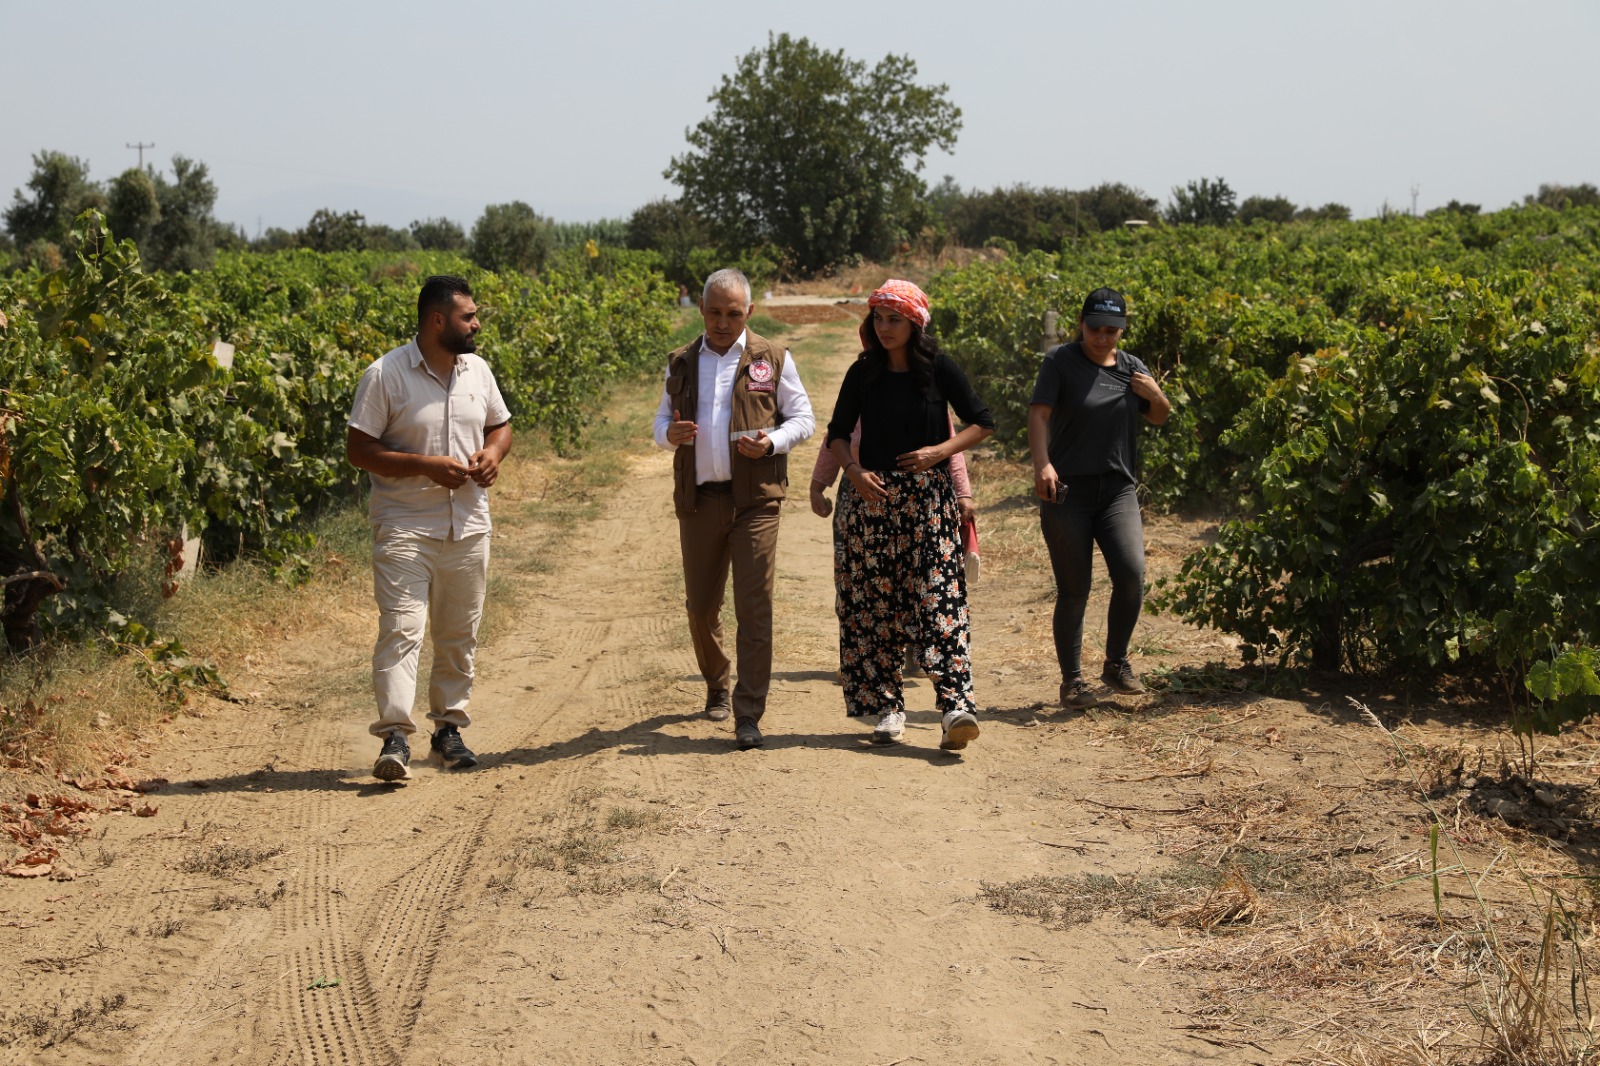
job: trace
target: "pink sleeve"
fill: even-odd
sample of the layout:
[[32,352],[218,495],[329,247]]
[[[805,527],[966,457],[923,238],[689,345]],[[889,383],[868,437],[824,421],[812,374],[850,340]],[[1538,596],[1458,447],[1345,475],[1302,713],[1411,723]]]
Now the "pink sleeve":
[[825,443],[818,452],[811,476],[812,481],[827,486],[832,486],[840,469],[838,461]]
[[[964,453],[958,453],[950,458],[950,471],[957,497],[966,497],[971,498],[973,495],[968,474]],[[953,415],[950,419],[950,428],[953,436],[955,431]]]
[[[819,451],[812,473],[812,480],[828,487],[832,486],[840,469],[840,465],[826,443]],[[859,419],[852,432],[850,440],[850,454],[858,459],[861,425]]]

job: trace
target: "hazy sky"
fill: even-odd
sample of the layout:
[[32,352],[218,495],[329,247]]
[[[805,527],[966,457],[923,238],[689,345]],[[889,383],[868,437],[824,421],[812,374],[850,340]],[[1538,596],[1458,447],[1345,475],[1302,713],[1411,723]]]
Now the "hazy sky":
[[624,216],[648,200],[675,193],[661,171],[685,147],[684,130],[708,114],[707,97],[740,56],[784,31],[873,64],[889,52],[912,56],[924,83],[945,83],[965,122],[952,155],[932,154],[924,172],[930,183],[949,173],[968,188],[1024,183],[1074,188],[1121,180],[1167,202],[1172,187],[1202,176],[1223,176],[1240,196],[1281,194],[1302,205],[1341,201],[1362,217],[1389,206],[1425,210],[1454,199],[1502,208],[1547,182],[1600,182],[1600,4],[1591,0],[1428,0],[1120,2],[747,3],[438,3],[281,0],[272,4],[0,0],[0,202],[28,179],[33,152],[53,148],[88,160],[93,178],[109,178],[138,160],[127,142],[155,142],[146,156],[165,170],[175,152],[206,162],[220,191],[217,214],[255,234],[259,225],[297,227],[322,205],[395,225],[442,213],[470,226],[485,204],[520,199],[562,221]]

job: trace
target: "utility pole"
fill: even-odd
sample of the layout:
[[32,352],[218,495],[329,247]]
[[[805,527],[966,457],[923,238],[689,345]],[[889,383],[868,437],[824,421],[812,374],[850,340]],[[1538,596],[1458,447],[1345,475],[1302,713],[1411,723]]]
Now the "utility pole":
[[143,155],[143,151],[147,148],[151,148],[155,147],[154,141],[150,143],[138,142],[136,143],[125,143],[125,147],[132,149],[137,149],[139,152],[139,169],[144,170]]
[[1420,189],[1420,185],[1413,183],[1411,186],[1411,213],[1412,217],[1416,217],[1417,211],[1417,200]]

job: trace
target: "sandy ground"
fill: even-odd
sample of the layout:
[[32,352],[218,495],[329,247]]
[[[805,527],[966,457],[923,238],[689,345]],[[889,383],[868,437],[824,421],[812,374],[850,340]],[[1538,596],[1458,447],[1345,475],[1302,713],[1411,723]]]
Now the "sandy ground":
[[[869,745],[866,724],[845,717],[836,684],[829,524],[808,512],[804,487],[820,435],[796,455],[780,545],[775,673],[763,751],[736,752],[729,727],[698,715],[703,696],[683,622],[668,456],[642,448],[596,518],[552,555],[522,514],[549,486],[513,477],[497,495],[496,624],[483,654],[468,740],[484,757],[473,772],[446,772],[418,749],[411,782],[395,787],[373,782],[366,662],[374,619],[367,607],[333,608],[325,630],[263,650],[235,691],[255,693],[246,706],[216,705],[144,741],[140,770],[170,782],[149,796],[152,817],[102,816],[68,855],[77,879],[0,881],[0,968],[11,994],[0,1012],[0,1063],[854,1063],[1151,1063],[1320,1061],[1316,1050],[1386,1030],[1464,1032],[1407,958],[1441,943],[1426,885],[1380,887],[1427,868],[1426,830],[1385,739],[1334,693],[1295,703],[1240,690],[1229,640],[1149,617],[1135,639],[1140,669],[1172,678],[1164,692],[1079,714],[1059,711],[1048,631],[1049,596],[1026,500],[979,497],[993,553],[971,599],[982,735],[962,757],[939,753],[931,688],[911,681],[905,744]],[[826,413],[851,352],[849,323],[798,326],[791,341],[820,414]],[[1152,570],[1170,572],[1208,527],[1164,520],[1150,525]],[[1103,600],[1091,606],[1088,659],[1103,635]],[[1026,887],[1078,886],[1068,908]],[[1446,916],[1461,922],[1470,905],[1449,897]]]

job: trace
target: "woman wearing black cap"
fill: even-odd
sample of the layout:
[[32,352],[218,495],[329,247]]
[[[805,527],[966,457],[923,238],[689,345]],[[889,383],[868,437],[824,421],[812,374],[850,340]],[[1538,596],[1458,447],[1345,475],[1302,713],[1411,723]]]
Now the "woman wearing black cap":
[[1091,584],[1093,548],[1098,543],[1112,580],[1102,681],[1120,694],[1137,694],[1145,691],[1128,661],[1129,643],[1142,607],[1144,567],[1142,525],[1135,480],[1136,439],[1140,416],[1156,426],[1167,422],[1172,406],[1142,361],[1117,347],[1126,327],[1126,301],[1117,291],[1102,287],[1088,294],[1079,317],[1079,339],[1051,350],[1044,358],[1031,399],[1028,428],[1042,528],[1058,589],[1052,631],[1062,675],[1061,705],[1081,709],[1097,701],[1081,670],[1083,621]]

